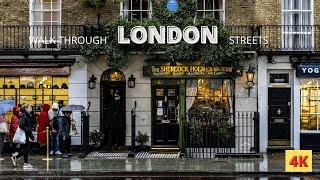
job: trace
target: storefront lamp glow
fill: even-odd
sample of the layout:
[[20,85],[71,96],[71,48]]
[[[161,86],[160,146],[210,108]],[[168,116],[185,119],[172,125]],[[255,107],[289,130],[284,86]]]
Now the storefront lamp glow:
[[133,88],[135,87],[135,82],[136,78],[132,75],[128,78],[128,87],[132,89]]
[[248,89],[248,97],[250,97],[250,92],[254,85],[254,79],[255,73],[255,69],[250,65],[248,70],[246,71],[247,83],[246,83],[247,85],[246,89]]
[[95,89],[96,87],[96,82],[97,78],[93,75],[92,75],[89,80],[88,83],[88,88],[91,89]]

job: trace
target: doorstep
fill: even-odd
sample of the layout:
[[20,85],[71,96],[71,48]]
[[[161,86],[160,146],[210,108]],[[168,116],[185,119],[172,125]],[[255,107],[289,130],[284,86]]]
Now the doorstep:
[[290,146],[268,146],[267,148],[267,152],[284,152],[286,150],[294,150],[294,148]]

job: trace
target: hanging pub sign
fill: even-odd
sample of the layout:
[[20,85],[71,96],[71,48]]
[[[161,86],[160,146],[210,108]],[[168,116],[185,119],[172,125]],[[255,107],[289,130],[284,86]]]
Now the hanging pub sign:
[[164,65],[156,65],[152,66],[144,66],[143,70],[143,74],[144,76],[155,77],[172,77],[176,78],[181,77],[189,77],[198,76],[215,77],[226,76],[230,77],[235,75],[233,68],[229,67],[209,67],[198,65],[180,65],[176,66]]
[[296,71],[296,76],[299,77],[320,77],[320,64],[313,64],[311,65],[298,65]]

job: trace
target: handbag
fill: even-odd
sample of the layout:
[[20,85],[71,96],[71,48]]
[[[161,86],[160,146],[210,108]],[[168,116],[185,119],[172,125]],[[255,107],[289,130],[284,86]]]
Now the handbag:
[[18,127],[13,138],[13,143],[21,144],[25,144],[26,142],[26,138],[25,131],[24,131],[19,127]]
[[9,132],[8,127],[6,122],[2,122],[1,124],[0,122],[0,133],[6,133],[7,134]]
[[77,135],[78,134],[76,126],[76,124],[75,120],[71,120],[70,127],[70,131],[69,135],[72,136]]

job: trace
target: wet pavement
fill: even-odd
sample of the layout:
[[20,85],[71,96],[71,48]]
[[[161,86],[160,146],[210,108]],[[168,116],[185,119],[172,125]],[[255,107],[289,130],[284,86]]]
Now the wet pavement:
[[[18,167],[14,168],[9,157],[4,157],[5,161],[0,161],[0,176],[5,178],[29,176],[34,178],[41,177],[81,177],[84,179],[92,176],[96,178],[103,177],[133,178],[150,177],[151,179],[164,178],[202,177],[224,179],[244,178],[255,179],[258,177],[268,177],[272,179],[272,176],[287,178],[292,177],[305,177],[301,179],[311,179],[320,174],[320,156],[316,154],[313,158],[313,173],[291,174],[284,173],[284,153],[274,154],[264,155],[264,158],[255,159],[251,158],[244,159],[238,158],[201,159],[189,159],[185,158],[167,159],[140,159],[136,158],[116,159],[94,158],[86,158],[82,159],[75,156],[71,158],[67,159],[57,157],[50,161],[43,161],[44,156],[31,156],[28,161],[35,166],[33,170],[25,171],[22,169],[23,159],[18,160]],[[320,180],[320,175],[315,178]]]

